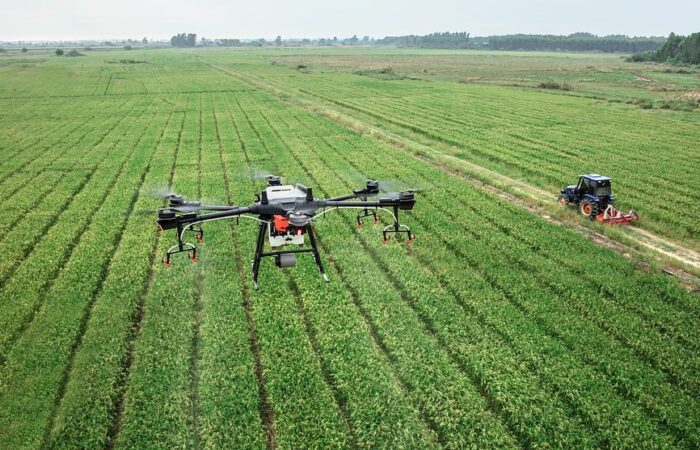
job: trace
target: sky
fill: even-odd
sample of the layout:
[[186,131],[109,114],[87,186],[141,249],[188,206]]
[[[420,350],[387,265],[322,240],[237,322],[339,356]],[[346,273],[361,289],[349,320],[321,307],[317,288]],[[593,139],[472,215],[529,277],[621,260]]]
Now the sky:
[[425,34],[437,31],[466,31],[474,35],[508,34],[514,33],[562,34],[584,31],[599,34],[624,34],[638,36],[684,34],[700,31],[700,0],[626,0],[530,0],[526,1],[510,0],[343,0],[264,0],[191,0],[185,3],[174,0],[114,0],[108,2],[97,0],[0,0],[0,41],[30,40],[72,40],[133,38],[166,39],[179,32],[196,33],[207,38],[259,38],[274,39],[278,34],[285,38],[348,37],[354,35],[379,38],[389,35]]

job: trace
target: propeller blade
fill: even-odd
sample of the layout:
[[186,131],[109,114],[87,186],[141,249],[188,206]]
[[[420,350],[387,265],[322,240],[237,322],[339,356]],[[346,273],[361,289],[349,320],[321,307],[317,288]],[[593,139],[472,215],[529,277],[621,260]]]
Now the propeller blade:
[[171,209],[171,210],[184,213],[196,212],[206,208],[201,207],[203,206],[201,205],[182,205],[180,206],[173,206],[168,208]]
[[167,186],[157,186],[150,189],[146,192],[149,197],[160,199],[167,199],[174,196],[178,195],[171,187]]
[[409,193],[416,193],[420,192],[420,191],[413,189],[407,189],[402,191],[396,192],[392,192],[382,193],[378,194],[378,198],[383,199],[396,199],[400,198],[402,194]]
[[265,170],[255,169],[251,169],[249,174],[243,175],[242,174],[242,178],[257,181],[261,181],[277,175]]
[[426,191],[430,189],[417,183],[409,184],[404,182],[398,181],[379,181],[380,190],[388,193],[405,192],[409,192],[418,193]]

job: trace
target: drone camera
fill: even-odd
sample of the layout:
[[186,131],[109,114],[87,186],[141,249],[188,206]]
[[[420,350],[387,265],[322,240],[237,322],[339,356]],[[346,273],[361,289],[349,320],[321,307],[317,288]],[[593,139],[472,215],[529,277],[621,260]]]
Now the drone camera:
[[366,183],[366,191],[369,193],[375,193],[379,192],[379,182],[378,182],[374,180],[367,180]]

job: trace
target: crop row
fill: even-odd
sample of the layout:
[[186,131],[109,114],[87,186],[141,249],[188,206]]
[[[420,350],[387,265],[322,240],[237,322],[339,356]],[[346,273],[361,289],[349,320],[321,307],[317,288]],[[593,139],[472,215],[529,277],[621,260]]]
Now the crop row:
[[[378,272],[385,272],[384,284],[391,286],[401,294],[395,294],[394,299],[399,309],[392,314],[393,321],[400,317],[413,317],[413,330],[424,329],[426,333],[436,339],[441,352],[446,352],[454,364],[471,376],[490,397],[490,402],[498,406],[498,410],[503,411],[503,418],[509,422],[511,430],[518,430],[522,443],[549,442],[585,442],[587,433],[574,419],[568,418],[565,406],[551,401],[532,378],[525,374],[517,376],[513,370],[512,356],[508,357],[506,352],[490,347],[488,354],[498,357],[498,363],[491,361],[491,370],[498,370],[498,382],[490,386],[483,373],[484,367],[479,368],[474,360],[463,358],[465,348],[457,350],[460,340],[455,340],[459,336],[451,335],[445,336],[446,325],[435,324],[436,306],[446,301],[438,286],[432,286],[419,270],[396,270],[396,268],[410,266],[404,255],[398,255],[394,258],[387,258],[387,247],[381,245],[377,234],[373,233],[373,239],[366,240],[360,249],[342,245],[339,238],[330,241],[333,255],[342,247],[344,257],[339,257],[337,263],[344,273],[355,273],[360,266],[367,272],[371,267]],[[339,176],[326,167],[322,169],[314,164],[313,157],[301,156],[316,181],[322,185],[331,185]],[[534,408],[536,404],[548,411],[547,417],[528,417],[517,403],[518,393],[513,384],[516,379],[521,390],[528,389],[524,397],[529,399],[528,408]],[[354,289],[360,289],[357,285],[366,280],[358,279],[357,275],[348,277]],[[505,394],[493,389],[496,384],[509,391],[507,400]],[[436,302],[427,310],[421,309],[426,302]],[[430,292],[430,295],[413,295],[420,287],[419,292]],[[345,226],[352,230],[352,221],[348,220]],[[367,252],[374,257],[374,261],[362,254]],[[452,323],[455,316],[446,315]],[[296,149],[301,148],[299,144],[291,146]],[[335,238],[335,233],[327,233]]]
[[[451,391],[453,395],[458,396],[450,401],[451,405],[464,394],[458,395],[457,392],[464,392],[465,387],[470,385],[469,379],[465,373],[459,374],[459,368],[455,364],[445,353],[445,349],[439,349],[444,343],[432,336],[429,330],[424,331],[420,331],[423,327],[419,319],[416,315],[404,302],[401,296],[397,293],[393,294],[385,288],[390,285],[390,280],[384,279],[378,274],[379,279],[374,287],[372,282],[366,279],[371,273],[368,268],[374,265],[369,264],[361,258],[360,262],[354,263],[352,266],[356,268],[362,268],[363,273],[368,274],[357,282],[363,284],[367,282],[370,284],[362,288],[356,285],[352,286],[363,294],[364,301],[372,302],[372,310],[374,314],[386,314],[385,318],[380,322],[382,324],[377,331],[379,333],[385,333],[382,327],[387,326],[389,330],[397,328],[407,330],[411,330],[411,337],[405,336],[399,340],[395,337],[385,340],[395,346],[394,342],[401,343],[400,345],[408,345],[414,348],[411,350],[406,349],[401,352],[397,351],[398,356],[402,354],[407,355],[409,360],[400,362],[410,367],[413,364],[427,364],[419,369],[414,369],[416,374],[421,373],[423,378],[430,374],[434,376],[441,372],[448,372],[442,376],[446,377],[439,382],[435,379],[423,379],[424,384],[421,388],[429,389],[437,383],[444,389],[445,380],[455,380],[449,383],[455,383],[456,391]],[[435,422],[444,424],[446,425],[454,420],[459,420],[460,414],[444,414],[450,409],[444,410],[446,405],[434,404],[432,402],[422,405],[430,412],[425,412],[428,416],[436,417]],[[479,434],[469,427],[456,427],[468,435],[451,435],[449,432],[442,435],[447,439],[464,439],[472,433]],[[385,311],[388,307],[386,303],[386,296],[388,296],[398,303],[395,307],[400,309],[394,311]],[[421,342],[426,351],[426,360],[423,362],[417,357],[420,353],[420,348],[416,348]],[[410,327],[407,323],[402,326],[397,325],[391,326],[390,323],[397,320],[412,320]],[[315,177],[322,176],[326,176],[323,171],[317,170],[306,172],[307,178],[312,171]],[[502,433],[498,433],[495,425],[492,422],[490,427],[484,427],[495,431],[495,436],[501,435],[501,439],[503,439]],[[556,408],[550,408],[550,420],[556,420]],[[472,398],[472,401],[467,403],[457,402],[459,404],[463,404],[465,408],[473,409],[473,405],[472,407],[465,406],[476,401],[478,404],[479,400]],[[442,353],[443,364],[435,364],[435,358]],[[289,162],[283,166],[288,169],[298,163]],[[275,137],[266,135],[266,142],[272,141]],[[285,152],[275,154],[276,158],[282,158]],[[531,392],[533,400],[538,396],[534,392]],[[358,255],[353,255],[353,261],[357,261]],[[385,320],[389,320],[389,324],[383,325]],[[327,178],[332,180],[333,176],[329,174]],[[431,350],[427,350],[432,346],[437,346]],[[418,382],[414,379],[410,379],[410,382]],[[413,395],[422,396],[418,393],[414,392]],[[538,435],[541,440],[545,435]],[[543,397],[541,401],[548,403]],[[439,413],[439,421],[435,415]],[[365,296],[372,294],[369,299]],[[435,399],[434,395],[427,398],[430,398]],[[488,439],[485,434],[482,438]],[[378,311],[373,308],[380,308]],[[577,427],[573,425],[573,430]],[[304,161],[310,161],[308,158]],[[365,307],[369,309],[370,305]],[[425,394],[429,394],[428,390]],[[447,430],[442,429],[443,432]]]
[[[396,419],[392,419],[389,413],[392,404],[383,406],[367,399],[367,390],[387,389],[386,382],[378,383],[377,374],[372,374],[373,370],[382,371],[380,367],[369,366],[366,371],[362,369],[370,362],[381,364],[377,357],[367,353],[368,336],[362,334],[367,331],[353,305],[347,303],[347,293],[344,304],[336,305],[338,299],[334,296],[332,302],[329,297],[317,298],[319,294],[303,294],[320,280],[314,267],[309,273],[310,281],[296,281],[307,289],[298,288],[299,292],[290,295],[304,297],[295,308],[293,303],[289,305],[290,311],[301,311],[314,347],[331,380],[343,380],[353,376],[355,384],[341,383],[335,388],[341,390],[339,394],[347,403],[344,407],[355,442],[364,446],[376,441],[377,433],[390,433],[393,428],[393,439],[397,442],[411,442],[417,438],[411,434],[420,430],[413,429],[405,423],[392,421],[401,421],[401,416],[406,412],[395,411]],[[260,140],[256,130],[250,128],[250,123],[245,119],[240,119],[239,127],[251,154],[259,154],[256,150],[264,149],[266,154],[270,139]],[[334,339],[342,329],[347,333],[358,326],[360,333],[355,328],[354,338],[346,336],[348,347],[353,349],[351,358],[366,362],[357,367],[342,361],[348,358],[348,348],[337,347],[343,340]],[[273,268],[272,272],[265,271],[264,285],[267,289],[279,279]],[[288,418],[289,412],[279,410],[284,405],[277,405],[276,424]],[[376,425],[376,413],[388,421],[383,429],[373,430]],[[459,433],[451,437],[455,443],[464,436]],[[338,296],[341,291],[336,288],[331,291]],[[272,161],[269,156],[263,156],[263,161]],[[452,381],[444,381],[443,386],[452,384]],[[328,298],[328,302],[322,302],[324,298]],[[264,361],[267,355],[263,352]],[[362,349],[366,350],[356,355]],[[389,395],[390,391],[383,395]]]
[[[9,222],[5,237],[9,249],[18,248],[17,253],[7,260],[3,269],[12,268],[20,259],[15,256],[32,247],[35,239],[42,235],[70,200],[73,195],[66,195],[66,191],[56,190],[56,185],[34,187],[37,177],[46,173],[64,177],[59,180],[59,184],[69,182],[77,177],[85,178],[93,168],[109,156],[100,150],[100,145],[129,115],[125,114],[117,120],[109,120],[99,125],[87,130],[76,139],[59,143],[66,148],[58,153],[55,159],[48,163],[37,155],[36,162],[37,168],[35,174],[19,173],[23,178],[23,182],[17,184],[22,187],[25,183],[35,189],[14,188],[16,194],[6,201],[4,207],[19,206],[16,215],[8,215]],[[14,234],[9,232],[15,227],[19,228]],[[39,195],[44,188],[47,196]],[[131,112],[136,105],[132,105],[131,109],[125,113]],[[7,274],[1,271],[3,280]]]
[[[693,346],[693,340],[697,341],[698,335],[687,322],[684,312],[692,308],[692,302],[687,303],[687,295],[681,294],[681,289],[672,289],[676,294],[661,300],[654,294],[649,295],[646,290],[657,291],[649,281],[660,279],[635,272],[632,266],[624,261],[616,258],[608,258],[608,252],[595,248],[591,250],[587,244],[566,233],[556,232],[556,239],[551,239],[546,242],[546,247],[540,249],[540,254],[546,253],[547,258],[568,267],[588,284],[593,285],[598,289],[607,290],[606,294],[625,304],[628,309],[636,311],[660,329],[687,344]],[[536,233],[530,220],[525,226],[520,220],[513,220],[513,214],[521,215],[514,206],[510,205],[505,208],[494,209],[485,213],[500,218],[495,226],[508,233],[508,229],[515,228],[523,232],[531,231],[529,239],[516,236],[523,242],[533,245],[538,244]],[[600,266],[595,275],[591,274],[586,259],[566,258],[566,249],[572,247],[577,248],[582,251],[593,251],[598,255],[606,257],[608,264]],[[343,148],[343,152],[348,153],[345,147],[348,143],[358,147],[362,143],[355,143],[346,136],[331,137],[325,138],[307,137],[317,145],[323,146],[328,145],[337,150],[338,144]],[[425,193],[439,202],[445,191],[456,198],[461,196],[461,189],[455,188],[454,183],[440,183],[438,188]],[[435,170],[424,166],[420,168],[425,173],[420,181],[421,185],[435,184]],[[680,310],[667,305],[669,301],[681,303]],[[320,134],[334,134],[332,127],[320,132]],[[645,283],[645,289],[635,289],[639,283]],[[667,292],[670,288],[668,281],[662,283]],[[313,132],[319,135],[318,124]],[[479,214],[484,217],[485,212],[480,210]],[[610,289],[609,285],[614,285],[615,289]],[[385,161],[379,158],[379,163]]]
[[[430,85],[418,93],[411,85],[387,82],[358,87],[351,76],[332,76],[325,74],[312,77],[269,77],[275,85],[284,89],[290,85],[299,87],[301,91],[372,116],[375,120],[417,133],[427,138],[429,145],[442,142],[441,150],[515,176],[525,176],[533,182],[550,187],[573,181],[578,172],[589,170],[606,171],[617,179],[619,197],[624,203],[642,211],[643,223],[660,232],[693,236],[698,232],[692,213],[695,209],[694,192],[685,188],[685,181],[694,164],[690,151],[692,134],[690,129],[665,139],[654,138],[650,145],[644,131],[650,126],[666,128],[665,124],[648,122],[662,122],[668,119],[640,118],[625,110],[616,115],[608,111],[598,111],[608,119],[593,122],[582,117],[580,109],[574,110],[571,101],[581,103],[581,99],[539,99],[543,102],[532,102],[533,93],[512,92],[512,104],[519,115],[498,108],[502,105],[500,91],[476,92],[464,86]],[[408,87],[406,92],[393,92],[393,84]],[[543,123],[553,120],[556,110],[556,126],[544,127]],[[649,178],[650,165],[654,166],[655,177]],[[657,169],[659,160],[665,160],[664,169]],[[633,131],[620,133],[618,129],[631,127]],[[311,83],[321,76],[325,83]],[[277,68],[265,70],[281,71],[285,69]],[[545,100],[553,104],[545,108]],[[630,142],[640,143],[632,148]],[[667,194],[658,196],[660,190]]]
[[[656,287],[653,286],[653,284],[645,283],[648,287],[640,289],[636,292],[644,293],[645,290],[650,290],[650,288],[658,291],[662,288],[659,286],[663,285],[668,294],[676,292],[670,296],[679,296],[679,292],[672,286],[669,285],[667,280],[663,280],[663,283],[657,283]],[[478,215],[474,216],[470,221],[465,221],[462,226],[467,226],[470,222],[475,224],[477,226],[471,228],[476,228],[480,229],[485,228],[490,228],[487,221],[485,226],[484,221],[485,215],[484,211],[480,211]],[[683,396],[681,393],[680,398],[677,392],[673,393],[677,388],[666,389],[666,387],[661,387],[658,389],[669,391],[671,395],[666,394],[665,397],[670,397],[669,400],[675,398],[680,400]],[[424,226],[429,227],[431,226],[429,225],[439,219],[440,215],[439,209],[432,213],[432,215],[435,219],[426,222]],[[441,223],[441,225],[436,227],[435,232],[439,233],[443,228],[450,225],[451,221],[440,221],[446,223]],[[445,242],[439,243],[443,246],[458,248],[459,247],[454,247],[458,241],[453,242]],[[415,177],[417,172],[414,170],[408,170],[406,173],[410,176]],[[480,205],[485,203],[483,201],[475,202],[473,199],[470,203],[465,202],[462,204],[476,204]],[[491,246],[486,246],[485,251],[492,252],[495,247]],[[467,258],[468,255],[461,254],[455,255],[460,259]],[[518,221],[513,221],[513,217],[511,215],[510,220],[512,224]],[[521,290],[517,291],[518,295],[523,295],[523,292]],[[489,274],[497,271],[491,270],[486,271]],[[635,277],[637,282],[641,281],[640,277]],[[453,192],[450,192],[451,195],[457,196],[457,194]],[[646,386],[647,388],[654,385],[652,383]],[[666,410],[668,411],[673,411],[673,407]],[[436,264],[436,271],[439,266],[441,264]],[[347,149],[342,153],[348,154]],[[574,310],[572,316],[575,316],[576,312]],[[391,165],[394,167],[399,167],[399,165]],[[624,290],[624,283],[616,283],[618,284],[622,284]],[[431,174],[432,179],[435,179],[433,174]],[[386,158],[380,158],[380,160],[386,160]],[[539,242],[542,243],[542,239],[540,238]],[[686,430],[693,429],[686,427]],[[682,356],[680,360],[684,360]],[[674,360],[678,361],[679,359],[677,358]],[[685,420],[681,420],[681,422],[685,422]],[[391,164],[389,161],[387,164]],[[530,248],[529,251],[533,251]],[[541,251],[545,251],[542,248]],[[678,315],[677,311],[675,315]],[[687,397],[685,401],[688,401]],[[665,408],[661,408],[662,411]],[[439,198],[437,201],[440,202]],[[549,232],[552,233],[551,229]],[[455,259],[454,255],[452,258]],[[676,404],[676,409],[678,406]],[[600,334],[600,331],[597,332]],[[432,192],[431,190],[429,194]]]
[[[331,167],[337,167],[340,165],[337,164],[335,164]],[[322,172],[320,170],[317,172]],[[311,159],[310,157],[309,159]]]
[[[194,428],[194,408],[191,381],[191,355],[194,350],[193,343],[195,320],[195,306],[201,294],[199,281],[201,266],[193,266],[183,262],[168,270],[155,259],[153,272],[143,304],[143,315],[138,335],[133,345],[133,359],[128,376],[119,431],[114,444],[127,447],[163,445],[167,447],[182,446],[191,448],[197,446],[199,441]],[[177,137],[175,160],[170,174],[171,178],[169,186],[177,190],[183,195],[193,198],[198,196],[200,175],[198,161],[199,149],[197,142],[198,115],[194,111],[195,97],[189,96],[188,108],[182,117],[182,125]],[[172,243],[164,239],[159,239],[158,254],[162,254]]]
[[[10,257],[1,264],[3,280],[3,300],[0,304],[2,329],[0,336],[0,355],[4,357],[8,343],[12,342],[35,312],[45,288],[64,264],[84,231],[83,227],[91,222],[95,209],[99,207],[112,187],[111,185],[130,155],[134,148],[116,146],[121,140],[129,136],[132,147],[139,134],[128,134],[128,127],[125,127],[82,156],[91,164],[97,161],[96,169],[87,175],[82,171],[67,174],[65,180],[74,180],[78,176],[82,181],[71,186],[71,190],[55,191],[54,204],[38,205],[46,207],[46,211],[39,209],[31,213],[13,231],[18,237],[9,241],[5,247]],[[123,165],[115,167],[107,156],[111,156]],[[122,153],[110,155],[109,149],[115,147]],[[118,216],[118,210],[111,213]],[[138,121],[137,116],[130,121]]]
[[[120,241],[116,247],[100,292],[96,296],[92,310],[85,324],[85,332],[77,347],[63,397],[58,404],[49,437],[50,446],[60,448],[75,446],[86,447],[103,447],[109,444],[127,369],[130,341],[138,326],[143,295],[154,259],[154,254],[157,234],[152,224],[152,216],[138,213],[125,216],[127,221]],[[152,153],[145,167],[145,177],[135,188],[138,196],[132,210],[136,212],[153,209],[162,203],[148,194],[155,186],[159,186],[165,174],[170,173],[176,148],[175,142],[182,122],[181,115],[171,114],[155,122],[161,127],[152,127],[150,135],[141,143],[141,150]]]
[[45,161],[46,151],[52,151],[58,157],[71,148],[63,145],[67,139],[75,139],[74,133],[83,130],[77,137],[76,142],[80,142],[81,138],[86,134],[86,130],[93,130],[96,120],[101,123],[116,116],[122,116],[144,107],[147,99],[120,99],[123,101],[115,102],[102,101],[94,106],[98,108],[108,108],[113,111],[113,115],[97,114],[79,114],[68,120],[58,118],[54,120],[57,125],[54,133],[40,138],[21,149],[14,155],[2,161],[1,170],[11,173],[25,170],[29,171],[41,166]]
[[[80,173],[81,166],[71,168],[71,162],[83,156],[84,165],[84,179],[88,172],[93,160],[102,161],[108,154],[98,152],[100,143],[129,115],[125,113],[119,121],[108,120],[97,126],[93,123],[90,129],[76,139],[59,141],[56,145],[64,149],[55,153],[55,158],[50,163],[46,163],[37,156],[37,165],[36,172],[27,172],[23,170],[17,173],[18,180],[14,180],[16,188],[6,185],[13,191],[5,193],[5,200],[2,205],[7,211],[2,221],[7,224],[2,233],[10,242],[17,241],[17,236],[9,236],[10,231],[17,225],[21,224],[20,236],[29,243],[28,230],[41,230],[40,224],[51,222],[45,218],[51,215],[51,211],[60,211],[71,196],[67,196],[57,185],[64,177],[71,178]],[[34,222],[20,223],[28,213],[35,217],[40,216]],[[87,147],[89,158],[84,158]],[[82,143],[87,139],[88,143]]]
[[[577,158],[561,154],[560,149],[539,145],[534,145],[527,140],[514,136],[508,131],[503,130],[501,125],[492,130],[487,128],[475,141],[472,130],[465,133],[463,124],[453,130],[446,126],[445,118],[421,120],[420,115],[410,110],[394,119],[386,119],[390,113],[398,108],[378,103],[367,105],[361,102],[349,101],[345,103],[337,100],[334,102],[347,106],[358,103],[362,106],[351,106],[356,110],[414,131],[432,139],[460,149],[461,151],[450,151],[458,157],[465,157],[464,148],[471,154],[480,155],[488,161],[485,165],[499,169],[491,163],[495,163],[519,169],[530,177],[535,176],[552,185],[557,185],[559,180],[571,178],[571,164],[584,168],[591,164],[580,160],[580,156],[588,155],[585,151],[579,150]],[[635,183],[633,174],[620,184],[623,192],[630,191],[625,194],[626,201],[632,205],[640,205],[645,217],[663,223],[694,230],[694,222],[690,219],[684,220],[678,211],[686,211],[693,207],[692,196],[678,195],[676,202],[671,203],[654,194],[660,190],[654,186],[655,182],[645,177],[643,183],[639,182],[627,189],[628,183]],[[630,157],[607,151],[605,164],[612,173],[620,173],[630,169]],[[679,183],[670,180],[665,185],[675,186]],[[507,126],[518,127],[514,123]]]
[[[101,290],[114,249],[121,239],[127,217],[131,213],[136,196],[134,189],[141,184],[152,151],[141,145],[143,136],[148,133],[151,122],[147,120],[142,129],[127,128],[124,140],[105,141],[101,151],[110,156],[110,164],[98,166],[93,173],[97,182],[87,184],[86,189],[76,196],[74,201],[67,211],[70,215],[57,223],[46,236],[50,236],[52,232],[59,233],[64,242],[52,242],[54,251],[59,250],[66,240],[71,240],[69,253],[58,257],[65,259],[62,269],[46,288],[44,301],[39,304],[32,289],[19,290],[11,296],[13,309],[5,317],[12,320],[6,330],[15,332],[17,326],[24,326],[16,342],[9,350],[2,375],[2,396],[0,402],[8,417],[28,417],[23,422],[11,421],[1,426],[8,432],[3,435],[4,446],[15,447],[20,443],[33,446],[41,444],[49,430],[50,423],[70,372],[75,350],[85,329],[96,296]],[[40,364],[41,372],[35,369]]]
[[[495,235],[504,232],[504,227],[518,228],[521,234],[529,230],[530,237],[530,247],[522,251],[532,253],[532,249],[536,248],[538,254],[547,253],[548,242],[553,242],[555,247],[547,257],[557,258],[553,256],[556,252],[562,260],[573,261],[581,258],[565,258],[567,245],[569,253],[573,248],[580,247],[581,252],[597,252],[595,259],[599,261],[604,257],[603,261],[619,265],[626,272],[631,272],[631,267],[625,262],[603,250],[591,248],[589,244],[584,245],[576,241],[573,236],[567,236],[567,233],[560,230],[550,230],[551,226],[528,220],[514,220],[520,215],[515,208],[504,206],[491,212],[480,206],[487,204],[484,199],[473,198],[470,200],[465,198],[459,202],[472,210],[472,205],[479,205],[477,213],[463,221],[459,219],[450,213],[447,221],[440,220],[444,214],[437,209],[428,213],[433,218],[421,225],[433,229],[435,233],[440,233],[445,227],[449,227],[453,221],[461,223],[460,229],[474,229],[476,234],[480,230],[490,230]],[[687,295],[682,293],[680,289],[670,284],[668,280],[662,280],[657,277],[642,276],[627,273],[617,277],[612,276],[611,282],[614,286],[612,296],[610,291],[606,292],[602,285],[600,294],[589,294],[594,298],[602,294],[601,300],[605,302],[605,297],[613,297],[617,301],[630,303],[626,296],[639,298],[641,302],[648,304],[646,308],[647,316],[655,311],[649,308],[655,304],[654,308],[671,313],[678,319],[673,325],[684,329],[684,333],[688,333],[683,340],[692,348],[697,346],[697,340],[691,326],[686,323],[690,317],[696,317],[695,313],[688,314],[684,312],[692,302]],[[458,199],[464,191],[455,187],[452,183],[446,183],[438,190],[428,191],[426,195],[430,197],[437,197],[433,200],[438,206],[444,199],[444,193],[449,193],[450,197]],[[669,398],[662,403],[682,401],[688,402],[687,396],[683,401],[683,395],[677,392],[678,388],[671,387],[665,383],[657,389],[667,392],[662,396]],[[433,169],[417,166],[413,168],[407,169],[404,176],[414,179],[420,170],[430,174],[422,182],[429,182],[428,180],[439,180]],[[401,167],[405,164],[391,163],[392,159],[384,155],[376,159],[377,164],[387,164],[391,167]],[[501,228],[494,227],[488,222],[493,221],[488,216],[498,216],[497,212],[504,210],[500,216]],[[510,231],[507,249],[518,244],[511,239],[521,239],[517,233]],[[688,354],[680,354],[672,359],[677,362],[684,361],[692,361],[692,357]],[[445,246],[449,248],[460,248],[455,246],[459,241],[444,241],[435,246]],[[620,315],[634,324],[635,318],[625,315],[625,311],[619,311],[614,316]],[[338,153],[346,155],[352,160],[352,153],[346,146]],[[541,233],[555,234],[555,239],[545,240],[541,239]],[[672,299],[679,304],[680,310],[673,306],[663,303]],[[675,408],[660,408],[661,412],[666,409],[666,413],[661,413],[662,417],[679,406],[677,402]],[[468,258],[468,254],[459,253],[451,258],[455,259]],[[659,342],[663,349],[668,346],[668,339],[660,339]],[[497,247],[491,244],[486,246],[484,251],[493,252]],[[572,279],[568,281],[565,277],[564,284],[569,283],[576,286],[577,281]],[[574,291],[578,289],[585,291],[585,285],[573,287]],[[486,274],[499,273],[495,270],[486,269]],[[485,239],[484,235],[474,234],[480,241]],[[654,321],[664,320],[660,313]],[[653,388],[654,383],[646,384],[646,389]],[[570,316],[574,317],[577,315],[577,311],[573,310]],[[518,259],[522,258],[523,252],[518,252]],[[556,248],[562,241],[566,241],[563,246]],[[433,224],[437,221],[441,222],[438,227]],[[516,295],[520,296],[524,293],[519,290]],[[332,166],[337,167],[341,165],[336,162]],[[618,289],[624,295],[617,295]],[[544,270],[545,273],[556,272]],[[689,374],[695,373],[691,368]],[[526,223],[522,226],[518,226],[519,223]],[[623,277],[631,277],[628,281]],[[680,422],[687,422],[683,418]],[[686,430],[693,429],[686,426]],[[645,367],[643,362],[640,367]],[[638,393],[639,388],[634,388]],[[359,148],[357,152],[363,152]],[[510,263],[505,267],[511,267]],[[436,268],[441,265],[437,263]],[[609,362],[607,368],[611,367]],[[504,281],[507,287],[508,282]],[[655,378],[650,374],[651,379]],[[618,324],[621,319],[617,319]],[[600,335],[600,330],[596,333]],[[619,360],[619,357],[613,359]],[[655,297],[659,295],[663,297]]]

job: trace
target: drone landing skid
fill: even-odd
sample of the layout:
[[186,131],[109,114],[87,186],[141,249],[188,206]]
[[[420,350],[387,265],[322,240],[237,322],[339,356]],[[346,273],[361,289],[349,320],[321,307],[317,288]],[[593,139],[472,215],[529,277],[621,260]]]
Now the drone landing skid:
[[308,235],[311,248],[305,248],[294,249],[264,252],[265,241],[268,235],[268,231],[269,221],[260,222],[256,248],[255,255],[252,263],[253,279],[254,289],[259,289],[258,278],[261,259],[264,257],[274,257],[278,267],[292,267],[295,263],[293,256],[298,253],[312,253],[316,264],[324,281],[328,282],[329,280],[324,270],[318,249],[314,233],[310,224],[304,227],[304,232]]
[[379,218],[375,210],[371,209],[364,209],[357,213],[356,219],[358,228],[362,228],[363,222],[363,218],[372,216],[374,224],[379,222]]
[[[180,223],[177,228],[178,244],[172,247],[167,251],[165,256],[162,261],[167,268],[172,267],[171,258],[174,254],[186,252],[193,263],[198,262],[196,245],[182,241],[181,237],[183,233],[183,228]],[[199,243],[204,243],[204,232],[201,225],[193,225],[186,230],[186,232],[192,232]]]
[[390,238],[390,234],[399,234],[406,233],[407,237],[406,243],[410,244],[414,241],[416,237],[412,234],[411,229],[407,226],[399,223],[399,210],[398,206],[393,208],[395,222],[391,225],[386,226],[383,230],[383,243],[387,243]]

